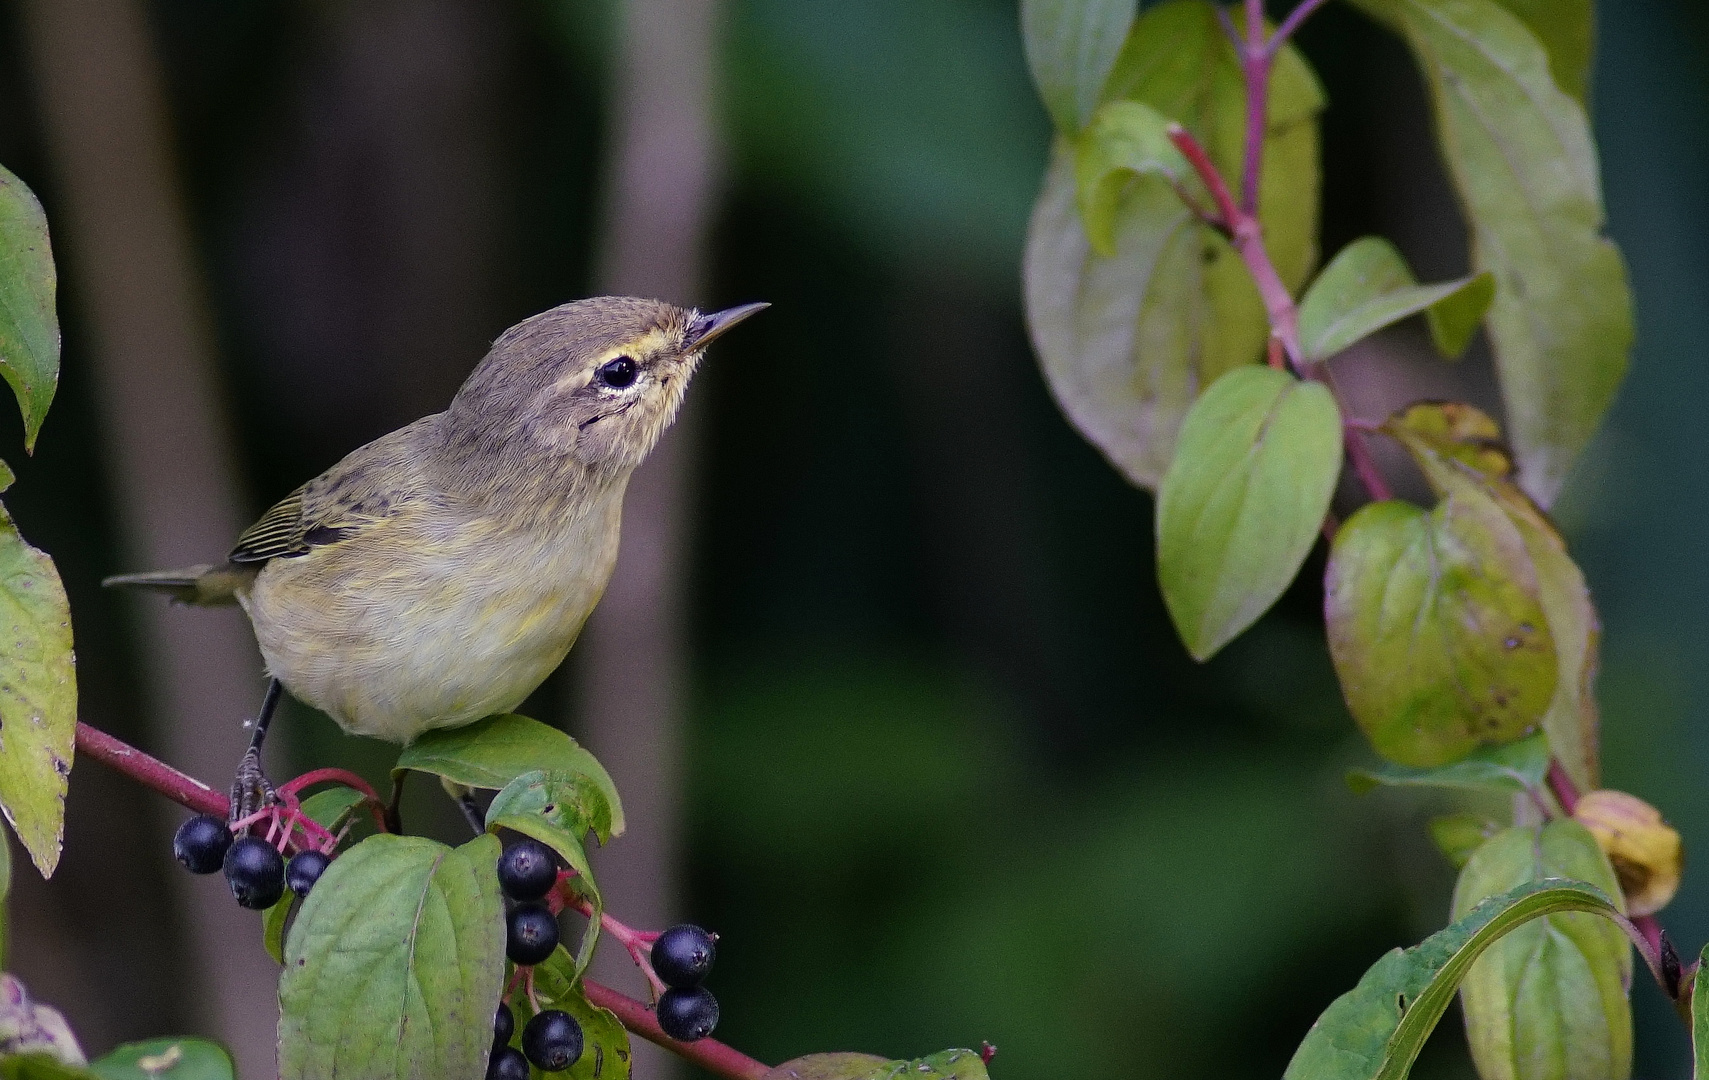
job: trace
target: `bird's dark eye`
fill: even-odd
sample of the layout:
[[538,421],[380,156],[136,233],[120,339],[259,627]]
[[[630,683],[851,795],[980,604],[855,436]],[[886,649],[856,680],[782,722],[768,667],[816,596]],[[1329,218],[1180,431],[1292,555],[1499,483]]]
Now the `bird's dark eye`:
[[627,388],[635,382],[638,372],[636,362],[628,356],[620,356],[600,366],[596,373],[600,382],[606,386],[618,389]]

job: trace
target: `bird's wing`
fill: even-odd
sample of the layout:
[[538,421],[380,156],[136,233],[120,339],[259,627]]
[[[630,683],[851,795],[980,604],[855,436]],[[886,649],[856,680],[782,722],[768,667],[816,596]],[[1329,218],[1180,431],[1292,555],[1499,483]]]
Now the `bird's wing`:
[[316,479],[301,486],[270,509],[241,536],[228,558],[232,563],[245,564],[306,555],[311,549],[341,542],[392,517],[425,495],[416,465],[420,457],[416,446],[432,416],[385,436],[355,452]]

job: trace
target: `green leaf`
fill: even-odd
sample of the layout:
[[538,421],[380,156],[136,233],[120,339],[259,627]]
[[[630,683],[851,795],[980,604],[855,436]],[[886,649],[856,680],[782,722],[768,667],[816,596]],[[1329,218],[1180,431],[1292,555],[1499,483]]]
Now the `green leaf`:
[[61,340],[55,302],[56,276],[45,215],[33,193],[17,176],[0,166],[0,373],[14,390],[24,417],[26,450],[32,450],[58,385]]
[[66,1064],[56,1058],[43,1053],[31,1053],[0,1057],[0,1080],[93,1080],[94,1075],[82,1068]]
[[336,832],[350,813],[364,801],[365,797],[361,792],[343,785],[337,785],[323,790],[302,801],[301,808],[304,815],[330,831]]
[[1557,85],[1581,105],[1586,103],[1592,71],[1594,52],[1594,0],[1501,0],[1502,6],[1520,19],[1539,41],[1547,53],[1551,72]]
[[501,789],[524,773],[540,770],[574,774],[588,779],[604,794],[608,815],[590,823],[602,843],[624,832],[623,810],[615,785],[595,757],[563,732],[524,716],[507,714],[490,717],[460,728],[430,731],[403,750],[393,771],[396,778],[404,769],[431,773],[474,788]]
[[265,912],[263,918],[263,944],[268,954],[278,963],[283,965],[286,933],[293,910],[297,902],[297,896],[287,890],[280,900]]
[[1429,823],[1428,828],[1432,841],[1455,868],[1462,868],[1477,849],[1498,830],[1494,823],[1474,813],[1462,812],[1433,818]]
[[1473,481],[1491,495],[1519,530],[1537,577],[1539,596],[1557,651],[1558,678],[1555,693],[1542,722],[1552,750],[1581,791],[1600,787],[1599,714],[1593,686],[1599,663],[1600,622],[1584,578],[1552,522],[1511,479],[1511,464],[1494,420],[1472,406],[1455,403],[1420,403],[1394,415],[1383,428],[1406,447],[1439,495],[1459,483]]
[[0,971],[5,969],[9,946],[9,910],[7,904],[11,886],[12,863],[11,859],[10,844],[4,830],[0,830]]
[[1402,1080],[1453,997],[1456,988],[1479,956],[1502,936],[1534,919],[1560,912],[1581,911],[1616,917],[1619,910],[1604,892],[1584,883],[1552,879],[1526,883],[1480,904],[1446,928],[1408,950],[1392,950],[1368,970],[1354,989],[1336,999],[1315,1022],[1290,1063],[1283,1080]]
[[503,904],[495,873],[500,842],[486,835],[454,850],[426,838],[382,834],[368,838],[335,859],[302,905],[288,936],[280,988],[280,1074],[283,1080],[387,1080],[425,1076],[475,1077],[483,1074],[490,1047],[492,1018],[500,997],[505,966]]
[[[577,1020],[583,1029],[584,1047],[582,1057],[561,1075],[570,1080],[628,1080],[632,1064],[629,1034],[614,1014],[591,1003],[584,995],[579,970],[561,945],[548,959],[534,969],[536,995],[543,1007],[561,1009]],[[534,1013],[525,995],[517,995],[512,1004],[516,1011],[518,1036]]]
[[1060,131],[1072,135],[1083,126],[1099,102],[1100,91],[1133,22],[1138,0],[1022,0],[1020,14],[1027,62],[1044,103]]
[[1550,750],[1547,738],[1540,734],[1507,745],[1481,749],[1451,764],[1430,768],[1417,768],[1388,764],[1371,769],[1354,769],[1347,776],[1349,787],[1356,793],[1363,794],[1379,786],[1437,787],[1517,793],[1540,790],[1549,768]]
[[1098,110],[1087,129],[1073,142],[1076,149],[1075,165],[1079,212],[1089,241],[1099,256],[1112,257],[1116,254],[1114,235],[1115,219],[1121,197],[1130,181],[1146,176],[1160,177],[1175,190],[1193,175],[1191,168],[1167,135],[1171,121],[1140,101],[1117,101]]
[[[1709,1080],[1709,992],[1699,994],[1693,989],[1691,1004],[1691,1021],[1694,1052],[1694,1080]],[[1698,970],[1699,975],[1709,970],[1709,945],[1706,945],[1700,956]]]
[[1194,404],[1183,426],[1176,456],[1162,483],[1157,503],[1158,569],[1165,600],[1180,635],[1194,657],[1204,661],[1264,614],[1292,581],[1317,538],[1341,468],[1342,434],[1339,410],[1329,389],[1268,367],[1247,366],[1224,375]]
[[[1114,256],[1094,252],[1077,211],[1074,151],[1059,139],[1030,223],[1024,269],[1025,300],[1031,337],[1051,391],[1069,419],[1133,484],[1155,490],[1170,462],[1180,424],[1196,396],[1223,373],[1258,359],[1269,336],[1264,307],[1243,263],[1221,235],[1197,221],[1162,177],[1147,175],[1124,183],[1110,222]],[[1239,176],[1245,100],[1239,66],[1209,3],[1176,0],[1150,8],[1137,20],[1105,90],[1104,101],[1136,101],[1184,125],[1203,141],[1225,175]],[[1320,88],[1302,58],[1290,45],[1279,54],[1273,75],[1260,211],[1269,249],[1283,280],[1291,289],[1302,285],[1315,263],[1319,172],[1316,116],[1324,104]]]
[[867,1080],[875,1070],[889,1064],[889,1060],[876,1055],[850,1052],[832,1052],[805,1055],[775,1066],[766,1073],[762,1080]]
[[585,777],[567,773],[534,771],[518,777],[496,795],[487,812],[486,825],[489,830],[506,828],[538,840],[555,850],[576,873],[571,883],[593,907],[575,958],[577,976],[590,964],[600,931],[603,902],[586,855],[583,838],[598,813],[602,795]]
[[1445,357],[1456,358],[1466,349],[1493,297],[1495,283],[1488,273],[1430,286],[1419,286],[1399,252],[1385,239],[1366,236],[1345,247],[1315,279],[1301,303],[1299,313],[1301,343],[1309,360],[1324,361],[1380,329],[1422,312],[1426,314],[1436,347]]
[[[1632,972],[1631,947],[1621,929],[1606,919],[1583,913],[1553,914],[1518,928],[1494,944],[1468,969],[1461,990],[1469,1043],[1480,1075],[1487,1080],[1624,1080],[1631,1072],[1632,1033],[1627,991]],[[1619,907],[1621,892],[1611,864],[1587,829],[1571,819],[1557,819],[1539,827],[1516,827],[1499,832],[1473,854],[1460,875],[1453,901],[1454,918],[1461,918],[1483,899],[1541,879],[1567,877],[1593,884]]]
[[223,1048],[209,1041],[191,1038],[163,1038],[123,1045],[90,1065],[90,1070],[103,1080],[233,1080],[235,1073],[231,1059]]
[[1620,253],[1602,234],[1604,219],[1598,166],[1583,107],[1556,86],[1544,49],[1523,23],[1495,0],[1354,0],[1358,6],[1390,24],[1408,41],[1426,76],[1434,98],[1438,139],[1471,229],[1473,269],[1493,273],[1498,289],[1487,321],[1523,487],[1545,508],[1553,501],[1575,459],[1594,434],[1626,371],[1633,330],[1630,295]]
[[63,831],[64,803],[72,763],[77,712],[72,632],[67,598],[51,558],[25,542],[4,510],[0,508],[0,807],[44,878],[51,875],[58,862]]
[[1404,766],[1431,767],[1450,763],[1483,746],[1513,742],[1535,731],[1554,695],[1557,675],[1556,649],[1538,594],[1538,584],[1520,533],[1487,493],[1467,482],[1451,490],[1430,513],[1398,500],[1367,504],[1337,532],[1326,573],[1325,604],[1330,650],[1350,710],[1380,756]]
[[761,1080],[902,1080],[916,1077],[922,1080],[986,1080],[988,1073],[978,1052],[965,1049],[951,1049],[916,1060],[888,1060],[871,1055],[854,1053],[829,1053],[806,1055],[770,1069]]

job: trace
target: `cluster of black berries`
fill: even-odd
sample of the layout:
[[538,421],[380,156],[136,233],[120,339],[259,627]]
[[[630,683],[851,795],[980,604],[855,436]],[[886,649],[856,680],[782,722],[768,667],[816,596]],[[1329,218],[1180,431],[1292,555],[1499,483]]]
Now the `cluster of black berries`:
[[660,998],[657,1005],[657,1021],[666,1035],[681,1042],[692,1042],[711,1035],[719,1020],[719,1006],[714,996],[702,985],[714,964],[716,936],[697,926],[682,924],[664,931],[651,947],[651,963],[656,974],[669,988]]
[[[502,890],[514,903],[506,918],[507,956],[519,966],[531,966],[545,961],[559,944],[559,930],[555,916],[543,901],[557,881],[559,871],[551,850],[537,841],[524,840],[502,853],[496,873]],[[523,1029],[520,1052],[509,1045],[515,1030],[514,1015],[502,1002],[495,1017],[493,1048],[487,1073],[488,1080],[526,1080],[530,1063],[546,1073],[568,1070],[582,1055],[584,1038],[580,1023],[562,1010],[545,1010],[532,1017]]]
[[264,910],[277,903],[287,887],[300,897],[306,896],[330,863],[328,855],[312,850],[299,852],[287,863],[275,846],[260,838],[246,835],[234,838],[225,820],[204,813],[185,821],[175,833],[174,856],[194,874],[209,874],[222,870],[235,899],[244,908]]

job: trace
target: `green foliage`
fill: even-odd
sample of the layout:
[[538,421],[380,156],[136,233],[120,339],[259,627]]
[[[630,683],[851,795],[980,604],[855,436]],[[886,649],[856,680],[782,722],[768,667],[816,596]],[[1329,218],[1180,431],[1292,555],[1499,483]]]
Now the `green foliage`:
[[1368,970],[1354,989],[1336,999],[1314,1024],[1285,1071],[1284,1080],[1402,1080],[1476,959],[1505,935],[1535,919],[1562,912],[1586,912],[1617,917],[1620,909],[1601,890],[1580,882],[1550,879],[1527,882],[1477,904],[1448,927],[1408,950],[1392,950]]
[[[1074,425],[1135,484],[1155,489],[1171,461],[1179,428],[1196,395],[1225,372],[1258,359],[1267,338],[1265,311],[1252,280],[1224,236],[1198,220],[1164,179],[1151,174],[1129,181],[1110,218],[1113,256],[1095,252],[1077,212],[1074,150],[1059,142],[1032,217],[1023,272],[1030,332],[1052,392]],[[1209,2],[1173,0],[1146,10],[1135,23],[1104,89],[1103,101],[1136,101],[1194,132],[1226,175],[1238,175],[1244,127],[1244,97],[1238,63]],[[1289,288],[1302,285],[1315,264],[1319,178],[1317,116],[1325,101],[1313,73],[1291,45],[1277,57],[1269,104],[1259,213],[1277,270]],[[1206,203],[1202,188],[1195,179],[1188,187]],[[1094,191],[1092,201],[1101,206],[1108,193]]]
[[233,1080],[234,1070],[229,1054],[216,1044],[201,1039],[168,1039],[162,1038],[124,1045],[89,1065],[91,1072],[102,1080]]
[[1519,18],[1536,37],[1548,55],[1551,73],[1557,85],[1582,106],[1586,104],[1591,76],[1595,30],[1594,0],[1501,0],[1502,6]]
[[1461,812],[1433,818],[1428,826],[1431,840],[1456,869],[1462,868],[1474,853],[1498,829],[1493,823],[1477,814],[1468,812]]
[[1448,493],[1431,512],[1396,500],[1369,504],[1348,520],[1337,534],[1326,573],[1325,604],[1330,650],[1349,708],[1379,754],[1398,764],[1425,767],[1447,764],[1484,745],[1511,742],[1529,733],[1541,720],[1554,694],[1557,674],[1555,650],[1521,535],[1489,496],[1469,483]]
[[1177,455],[1159,490],[1157,506],[1158,575],[1171,616],[1191,654],[1205,661],[1267,610],[1292,581],[1319,534],[1341,467],[1341,419],[1329,389],[1267,367],[1248,366],[1225,374],[1193,406],[1183,425]]
[[69,603],[51,558],[23,541],[5,510],[0,509],[0,626],[10,628],[0,649],[0,764],[0,807],[43,876],[50,876],[58,862],[63,829],[64,805],[73,754],[76,720],[76,689]]
[[1348,785],[1357,793],[1363,794],[1379,786],[1401,786],[1466,789],[1509,793],[1540,792],[1549,766],[1550,754],[1547,738],[1541,734],[1509,744],[1476,751],[1449,764],[1431,768],[1417,768],[1388,764],[1371,769],[1355,769],[1348,774]]
[[[629,1035],[613,1013],[589,1002],[583,990],[578,966],[561,946],[534,970],[536,995],[543,1009],[561,1009],[582,1024],[584,1039],[583,1054],[569,1070],[561,1074],[567,1080],[628,1080],[631,1074],[632,1059]],[[520,1033],[534,1013],[531,1004],[525,995],[517,995],[513,1003],[516,1014],[518,1035],[514,1041],[520,1045]]]
[[45,215],[33,192],[11,172],[0,166],[0,373],[13,388],[24,417],[26,449],[32,449],[57,388],[60,359],[60,334],[56,305],[56,274]]
[[500,843],[486,835],[454,850],[429,839],[388,835],[372,836],[335,859],[301,907],[287,939],[280,989],[280,1075],[288,1080],[332,1076],[386,1080],[424,1076],[479,1076],[484,1068],[491,1041],[491,1018],[499,1001],[504,969],[503,904],[495,869]]
[[[1691,1002],[1691,1030],[1694,1052],[1693,1080],[1706,1080],[1709,1076],[1709,993],[1697,994],[1694,989]],[[1709,966],[1709,945],[1706,945],[1699,958],[1698,969],[1699,975]]]
[[1552,700],[1542,722],[1553,753],[1582,791],[1599,787],[1599,714],[1593,691],[1599,651],[1600,623],[1582,574],[1554,526],[1511,478],[1511,465],[1494,421],[1474,407],[1447,403],[1421,403],[1393,416],[1383,428],[1407,448],[1437,493],[1444,496],[1457,487],[1475,486],[1493,499],[1520,534],[1538,586],[1538,595],[1556,648],[1559,674]]
[[92,1074],[82,1068],[64,1063],[57,1058],[41,1053],[28,1053],[0,1058],[0,1080],[91,1080]]
[[1356,5],[1394,27],[1407,41],[1432,87],[1440,147],[1472,230],[1473,268],[1492,273],[1498,284],[1488,323],[1523,488],[1545,507],[1553,501],[1573,462],[1596,430],[1626,370],[1632,335],[1631,303],[1620,253],[1600,234],[1604,219],[1597,162],[1584,109],[1556,85],[1543,47],[1524,24],[1495,0],[1355,0]]
[[1089,242],[1098,256],[1115,257],[1115,233],[1117,212],[1131,182],[1146,176],[1156,176],[1176,190],[1190,182],[1191,168],[1167,135],[1171,121],[1141,101],[1116,101],[1098,110],[1084,134],[1074,140],[1076,187],[1080,217]]
[[[1467,971],[1461,991],[1471,1052],[1483,1080],[1624,1080],[1631,1073],[1632,1025],[1626,990],[1632,976],[1631,947],[1621,929],[1604,917],[1575,912],[1553,914],[1518,927],[1491,946]],[[1575,821],[1560,818],[1540,826],[1518,827],[1499,832],[1473,854],[1461,873],[1454,895],[1453,918],[1462,918],[1484,899],[1545,878],[1572,878],[1592,884],[1619,905],[1620,887],[1610,863],[1589,832]]]
[[1300,336],[1305,353],[1311,361],[1324,361],[1376,331],[1421,312],[1425,313],[1437,348],[1446,357],[1457,358],[1469,344],[1494,295],[1494,279],[1487,273],[1436,285],[1418,286],[1400,253],[1387,240],[1366,236],[1346,246],[1314,280],[1299,307]]
[[911,1077],[921,1080],[986,1080],[988,1073],[978,1053],[964,1049],[952,1049],[915,1060],[888,1060],[872,1055],[849,1053],[814,1054],[794,1059],[770,1070],[762,1080],[901,1080]]
[[603,795],[602,811],[588,822],[602,843],[624,832],[622,805],[612,780],[594,756],[561,731],[527,717],[507,714],[490,717],[463,727],[428,732],[403,750],[394,769],[394,778],[407,769],[428,773],[474,788],[501,789],[523,774],[542,770],[583,777]]
[[1059,129],[1067,135],[1079,131],[1099,103],[1103,85],[1134,20],[1137,0],[1021,0],[1020,9],[1027,60],[1040,94]]

